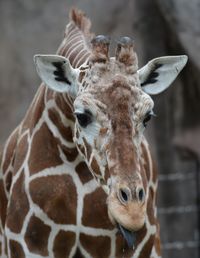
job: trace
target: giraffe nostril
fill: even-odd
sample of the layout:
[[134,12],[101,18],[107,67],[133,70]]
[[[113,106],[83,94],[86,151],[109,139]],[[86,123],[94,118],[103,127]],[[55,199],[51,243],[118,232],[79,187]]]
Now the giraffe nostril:
[[142,188],[138,189],[138,195],[137,193],[138,197],[138,200],[141,202],[145,201],[144,200],[145,195],[144,190],[145,189]]
[[125,188],[120,188],[118,192],[118,199],[119,199],[121,203],[126,204],[130,199],[130,193],[129,189]]

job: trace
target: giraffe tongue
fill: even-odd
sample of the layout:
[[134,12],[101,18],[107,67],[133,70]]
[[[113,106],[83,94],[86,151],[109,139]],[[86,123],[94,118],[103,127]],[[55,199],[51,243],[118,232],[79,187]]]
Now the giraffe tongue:
[[135,243],[136,237],[134,232],[128,230],[122,226],[123,225],[118,224],[118,228],[127,242],[129,248],[133,248]]

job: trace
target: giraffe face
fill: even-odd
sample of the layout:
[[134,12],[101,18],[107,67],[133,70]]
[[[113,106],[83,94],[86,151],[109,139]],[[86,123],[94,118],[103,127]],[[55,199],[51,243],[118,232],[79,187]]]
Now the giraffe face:
[[105,38],[100,37],[93,41],[93,52],[87,65],[78,69],[73,69],[66,58],[58,56],[36,56],[35,59],[37,70],[41,78],[51,89],[70,95],[73,100],[74,115],[76,119],[75,123],[74,140],[80,153],[84,158],[92,174],[108,194],[107,201],[109,216],[112,222],[132,231],[136,231],[143,227],[146,215],[148,194],[148,184],[147,173],[142,163],[142,150],[143,132],[152,114],[153,106],[153,102],[151,98],[148,94],[158,94],[167,88],[176,77],[186,63],[187,57],[184,56],[156,58],[139,70],[137,64],[137,57],[133,49],[133,45],[129,38],[124,37],[118,45],[115,58],[108,58],[108,43]]
[[[74,139],[80,152],[84,157],[93,175],[106,191],[108,194],[108,210],[110,218],[114,224],[118,223],[131,230],[138,230],[143,226],[145,221],[146,207],[147,179],[141,168],[141,143],[147,120],[149,120],[153,109],[153,102],[150,96],[143,92],[139,85],[139,81],[137,72],[131,76],[120,74],[117,68],[110,64],[110,68],[106,71],[101,69],[96,73],[93,68],[86,73],[85,82],[90,77],[93,81],[84,90],[80,90],[74,102],[74,111],[76,119]],[[111,65],[113,71],[117,71],[110,75]]]

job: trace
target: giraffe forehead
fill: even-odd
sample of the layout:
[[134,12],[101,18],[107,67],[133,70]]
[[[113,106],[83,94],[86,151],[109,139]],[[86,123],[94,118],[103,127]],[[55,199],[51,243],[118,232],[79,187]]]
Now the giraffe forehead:
[[116,105],[121,104],[119,105],[124,104],[130,102],[137,102],[139,99],[140,93],[140,89],[136,87],[134,87],[126,80],[122,77],[118,76],[116,76],[113,80],[111,84],[108,84],[104,91],[102,93],[103,98],[105,101],[107,96],[109,102],[109,104],[111,100],[116,101],[114,102]]
[[130,68],[128,68],[124,65],[121,65],[117,62],[116,62],[115,58],[110,58],[109,62],[105,63],[95,63],[91,65],[89,65],[86,74],[85,72],[85,77],[91,86],[94,84],[105,84],[105,82],[111,82],[116,80],[116,78],[121,78],[118,80],[122,80],[122,81],[126,80],[130,85],[138,87],[139,85],[139,77],[137,73],[137,70],[130,71]]
[[[150,108],[153,106],[153,102],[149,95],[143,92],[137,83],[137,76],[132,78],[132,82],[127,78],[118,74],[114,76],[107,79],[109,80],[102,79],[97,83],[91,83],[85,89],[81,91],[75,103],[80,102],[86,108],[99,109],[103,109],[106,113],[110,111],[110,112],[114,112],[119,114],[123,111],[136,111],[139,109]],[[135,81],[134,87],[133,84],[134,79]]]
[[[134,114],[136,120],[139,120],[147,111],[153,107],[153,102],[149,95],[143,92],[140,85],[139,78],[137,71],[135,70],[131,73],[127,71],[125,66],[119,66],[115,59],[111,59],[106,63],[94,63],[91,67],[90,63],[86,65],[84,73],[82,73],[80,83],[80,89],[76,100],[75,101],[75,109],[81,111],[88,109],[96,116],[100,118],[101,121],[106,120],[110,118],[112,121],[113,113],[121,119],[126,116],[128,120],[128,118]],[[104,116],[103,113],[109,115]],[[119,119],[115,120],[119,122]]]

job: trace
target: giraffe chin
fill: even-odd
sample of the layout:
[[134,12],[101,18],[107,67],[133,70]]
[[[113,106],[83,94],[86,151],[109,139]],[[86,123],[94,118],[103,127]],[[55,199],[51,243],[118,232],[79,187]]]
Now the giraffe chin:
[[117,222],[117,226],[119,230],[125,239],[129,248],[133,248],[135,247],[136,237],[136,233],[133,231],[131,231],[125,228],[121,225],[118,223]]
[[120,225],[124,228],[131,232],[136,232],[143,228],[146,218],[146,204],[145,202],[142,206],[136,202],[131,202],[125,206],[126,205],[121,205],[117,199],[118,198],[112,198],[110,195],[107,200],[108,215],[110,220],[113,224],[114,225]]

